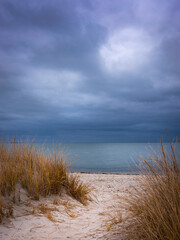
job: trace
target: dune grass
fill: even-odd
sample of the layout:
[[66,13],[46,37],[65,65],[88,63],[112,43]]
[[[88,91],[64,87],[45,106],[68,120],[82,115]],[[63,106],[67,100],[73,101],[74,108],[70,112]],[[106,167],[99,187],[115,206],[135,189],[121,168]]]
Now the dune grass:
[[176,240],[180,239],[180,159],[176,157],[173,145],[172,145],[170,141],[170,145],[171,151],[167,150],[161,142],[161,153],[160,155],[154,152],[149,159],[142,158],[144,164],[141,169],[143,174],[140,183],[140,187],[136,188],[134,192],[129,196],[127,204],[127,210],[129,211],[131,220],[128,229],[128,236],[126,239],[135,239],[152,240]]
[[[38,150],[35,144],[14,143],[4,144],[1,143],[0,146],[0,223],[2,220],[2,218],[5,214],[5,208],[8,206],[4,206],[2,199],[5,196],[9,196],[12,202],[20,201],[20,188],[26,189],[30,197],[38,201],[40,196],[44,196],[45,197],[52,194],[61,194],[62,190],[65,189],[67,193],[85,205],[90,198],[90,188],[85,184],[76,176],[68,172],[68,166],[63,156],[57,153],[49,154],[45,154],[41,151]],[[17,191],[19,193],[18,200],[17,197]]]

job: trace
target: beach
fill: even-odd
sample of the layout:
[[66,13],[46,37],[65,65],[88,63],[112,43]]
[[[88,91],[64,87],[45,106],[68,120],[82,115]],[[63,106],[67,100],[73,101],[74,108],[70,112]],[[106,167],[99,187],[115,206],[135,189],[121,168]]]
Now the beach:
[[51,239],[55,240],[72,239],[76,240],[79,239],[121,239],[121,234],[117,230],[119,225],[122,228],[127,216],[127,212],[123,209],[124,203],[124,197],[138,185],[138,179],[142,176],[138,175],[128,175],[81,173],[72,173],[74,174],[78,174],[83,182],[88,184],[92,189],[92,201],[89,201],[87,205],[84,205],[69,196],[64,191],[60,196],[52,195],[45,198],[41,197],[39,201],[32,200],[27,195],[26,191],[22,189],[20,191],[20,202],[15,204],[14,207],[13,217],[3,220],[3,222],[0,226],[0,239],[12,240],[20,240],[24,239],[28,240],[32,239],[41,240]]

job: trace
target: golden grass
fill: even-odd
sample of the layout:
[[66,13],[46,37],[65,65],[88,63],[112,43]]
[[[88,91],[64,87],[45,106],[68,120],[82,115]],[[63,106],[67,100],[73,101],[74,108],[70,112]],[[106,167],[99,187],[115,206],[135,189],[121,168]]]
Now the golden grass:
[[66,210],[66,212],[68,215],[69,216],[72,218],[76,218],[76,216],[72,211]]
[[[113,226],[117,224],[122,223],[122,215],[121,211],[120,211],[115,208],[112,214],[109,214],[109,218],[105,223],[105,224],[107,231],[110,231],[112,227]],[[102,213],[101,215],[103,215]]]
[[74,198],[79,200],[79,201],[85,205],[88,203],[86,202],[92,200],[92,199],[89,194],[90,194],[91,190],[91,188],[84,184],[80,179],[78,175],[72,175],[72,174],[68,176],[65,185],[69,194],[70,195]]
[[58,209],[54,207],[50,207],[46,204],[40,204],[40,205],[34,208],[33,209],[31,212],[31,214],[39,216],[43,216],[47,217],[50,221],[55,222],[61,223],[62,222],[53,217],[52,212],[56,211],[56,212],[60,211]]
[[[90,199],[89,195],[90,191],[89,187],[83,183],[81,181],[78,177],[68,173],[68,166],[63,156],[55,153],[47,155],[37,149],[36,145],[22,144],[24,143],[10,144],[4,144],[0,143],[0,223],[2,220],[3,215],[5,215],[3,210],[4,208],[2,200],[2,196],[9,196],[10,200],[14,203],[17,201],[20,201],[20,187],[26,189],[32,199],[39,200],[40,196],[45,196],[52,194],[56,194],[60,195],[63,189],[65,189],[67,193],[79,201],[84,204]],[[15,192],[19,191],[18,199],[15,193]]]
[[161,141],[161,150],[162,150],[160,155],[154,152],[152,156],[148,160],[142,157],[144,164],[142,170],[143,175],[140,181],[140,187],[136,189],[129,197],[127,205],[130,216],[131,221],[128,227],[128,237],[125,239],[162,240],[176,240],[180,239],[180,159],[176,157],[173,145],[170,143],[171,151],[170,149],[170,153],[164,146]]

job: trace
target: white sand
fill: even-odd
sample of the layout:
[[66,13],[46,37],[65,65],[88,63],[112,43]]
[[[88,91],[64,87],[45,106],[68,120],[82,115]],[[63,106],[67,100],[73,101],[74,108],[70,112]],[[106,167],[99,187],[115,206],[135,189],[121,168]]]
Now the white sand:
[[[50,239],[57,240],[72,239],[76,240],[81,239],[116,239],[117,236],[113,238],[112,230],[110,226],[113,217],[117,217],[121,215],[116,211],[123,205],[123,201],[122,197],[126,195],[128,191],[132,191],[133,186],[137,186],[137,180],[141,177],[136,175],[124,175],[102,174],[87,174],[81,173],[80,176],[83,181],[91,185],[94,189],[94,201],[90,202],[87,206],[84,206],[75,200],[65,194],[59,197],[57,196],[53,196],[46,198],[42,198],[38,201],[29,200],[25,191],[21,190],[21,202],[14,206],[14,217],[4,221],[0,226],[0,239],[5,240],[31,240],[29,239],[44,240]],[[53,207],[55,209],[51,212],[53,217],[56,221],[55,222],[51,221],[43,214],[37,210],[40,204],[45,204],[49,207]],[[62,201],[58,206],[53,204],[54,199]],[[122,215],[122,220],[124,220],[127,212],[121,211]],[[35,214],[30,214],[34,208],[35,210]],[[117,239],[122,239],[119,234]]]

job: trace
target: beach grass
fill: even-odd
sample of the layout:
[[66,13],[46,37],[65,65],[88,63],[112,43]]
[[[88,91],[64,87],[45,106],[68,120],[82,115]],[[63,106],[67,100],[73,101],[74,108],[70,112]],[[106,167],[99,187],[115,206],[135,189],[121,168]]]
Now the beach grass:
[[143,165],[141,166],[142,174],[139,187],[137,187],[129,197],[126,206],[129,213],[130,224],[129,224],[127,229],[128,234],[125,239],[130,239],[159,240],[176,240],[180,239],[180,159],[176,156],[175,152],[174,147],[170,141],[170,150],[164,147],[163,143],[161,141],[161,155],[155,152],[147,159],[140,157],[143,161]]
[[12,143],[6,144],[0,143],[0,223],[3,217],[8,207],[4,205],[2,200],[5,196],[9,198],[10,202],[14,203],[21,200],[20,192],[20,188],[26,189],[30,197],[38,201],[41,195],[45,197],[49,195],[54,194],[60,195],[64,188],[65,192],[85,205],[89,199],[90,201],[90,188],[79,179],[79,177],[73,174],[69,173],[69,167],[63,155],[55,152],[52,154],[46,154],[42,151],[39,150],[35,144],[16,143]]

